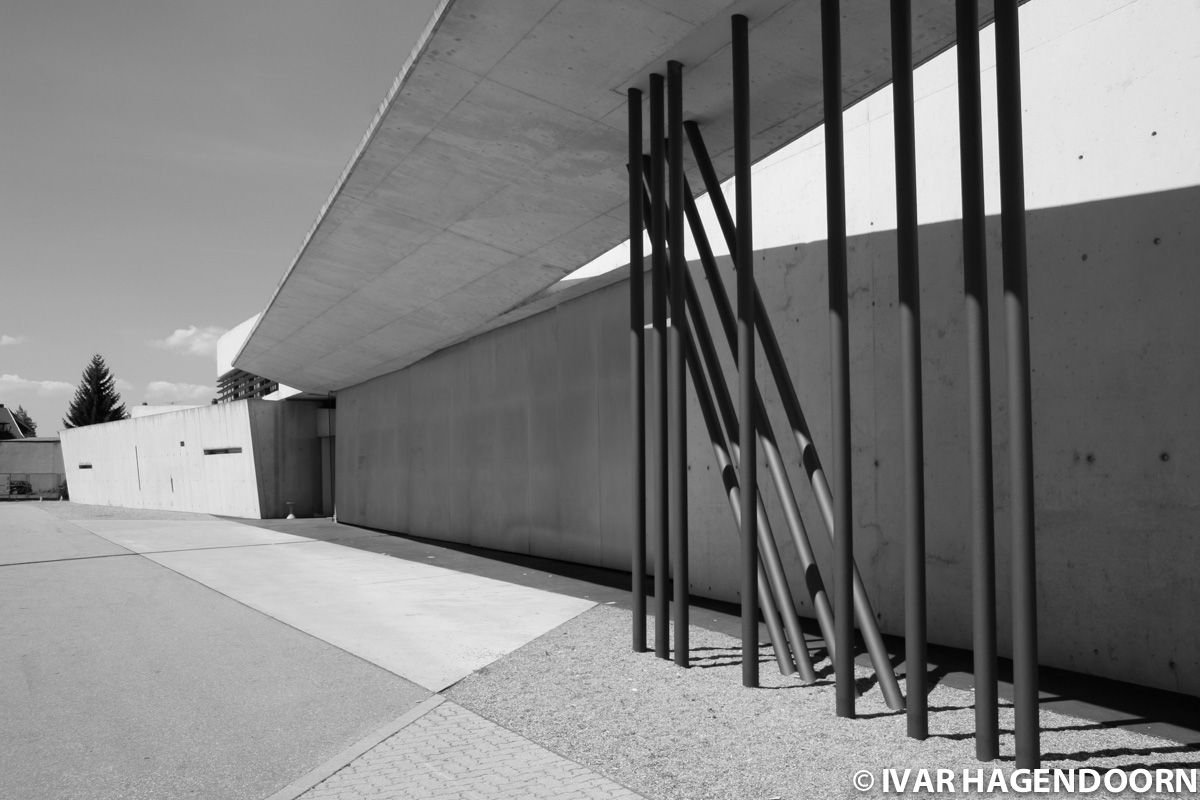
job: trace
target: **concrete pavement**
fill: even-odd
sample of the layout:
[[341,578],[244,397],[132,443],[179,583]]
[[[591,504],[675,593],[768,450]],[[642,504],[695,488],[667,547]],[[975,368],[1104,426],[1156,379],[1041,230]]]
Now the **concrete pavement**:
[[422,563],[416,563],[222,520],[148,522],[144,521],[92,520],[77,523],[90,531],[268,615],[436,692],[593,606],[591,602]]
[[166,800],[170,798],[259,799],[429,695],[427,690],[320,640],[282,624],[76,526],[53,519],[29,503],[0,505],[0,550],[9,564],[0,567],[0,797],[28,800]]
[[[457,768],[479,797],[635,797],[606,779],[467,712],[448,707],[425,719],[440,699],[431,694],[592,606],[593,601],[211,517],[181,520],[56,519],[34,504],[8,504],[0,512],[0,797],[40,800],[54,798],[209,798],[229,800],[295,797],[335,774],[341,792],[360,784],[365,797],[433,797],[423,788],[415,795],[402,787],[430,787]],[[427,754],[416,759],[404,740],[423,733]],[[502,774],[479,754],[495,749],[506,754]]]

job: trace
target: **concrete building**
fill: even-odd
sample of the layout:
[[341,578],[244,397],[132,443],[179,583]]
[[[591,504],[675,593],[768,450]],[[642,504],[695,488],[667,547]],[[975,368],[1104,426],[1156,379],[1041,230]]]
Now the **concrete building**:
[[91,504],[198,512],[249,518],[279,518],[293,512],[300,517],[332,513],[323,493],[319,419],[325,413],[314,404],[245,400],[231,403],[203,406],[62,431],[62,446],[72,501]]
[[0,403],[0,441],[25,438],[28,434],[18,420],[12,410],[8,408],[4,405]]
[[[729,12],[748,13],[751,21],[756,276],[821,452],[830,453],[830,354],[817,3],[630,4],[619,14],[583,3],[489,4],[460,0],[444,4],[409,61],[290,269],[233,363],[242,370],[338,398],[337,505],[341,521],[428,537],[629,570],[632,492],[627,270],[564,286],[554,283],[628,237],[624,92],[674,57],[685,64],[684,114],[701,122],[721,178],[732,174],[727,37]],[[1200,8],[1193,4],[1033,1],[1020,6],[1023,84],[1041,663],[1188,693],[1200,692],[1197,559],[1200,372],[1190,368],[1200,327],[1195,311],[1200,111],[1180,99],[1200,94]],[[884,632],[903,633],[903,485],[896,269],[896,221],[887,14],[874,2],[843,3],[855,555]],[[915,20],[917,165],[923,315],[929,627],[932,642],[971,647],[970,483],[953,3],[919,3]],[[688,510],[691,593],[738,600],[738,540],[693,394],[688,403]],[[991,323],[1000,653],[1010,651],[1008,427],[1003,320],[997,299]],[[987,212],[998,212],[997,123],[991,28],[981,36]],[[992,298],[1002,298],[1000,220],[990,215],[986,232]],[[710,204],[699,201],[711,240],[721,241]],[[767,411],[785,431],[779,397],[767,390]],[[828,539],[813,535],[823,570],[832,559]],[[797,454],[788,454],[793,485],[806,485]],[[812,496],[800,495],[803,517],[820,517]],[[731,295],[734,275],[721,248],[721,267]],[[788,573],[799,575],[797,556],[783,547]],[[690,186],[704,185],[688,162]]]
[[64,492],[65,472],[60,439],[43,437],[23,437],[0,440],[0,498],[57,498]]
[[58,498],[63,492],[65,478],[60,443],[57,438],[32,436],[18,421],[12,410],[0,403],[0,499]]

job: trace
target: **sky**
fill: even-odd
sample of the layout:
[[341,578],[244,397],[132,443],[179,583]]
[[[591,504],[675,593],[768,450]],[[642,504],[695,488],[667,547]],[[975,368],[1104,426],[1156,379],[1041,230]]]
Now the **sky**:
[[0,0],[0,404],[28,409],[43,435],[55,435],[85,365],[100,352],[115,375],[125,404],[206,403],[215,395],[215,338],[264,308],[438,3],[431,0]]

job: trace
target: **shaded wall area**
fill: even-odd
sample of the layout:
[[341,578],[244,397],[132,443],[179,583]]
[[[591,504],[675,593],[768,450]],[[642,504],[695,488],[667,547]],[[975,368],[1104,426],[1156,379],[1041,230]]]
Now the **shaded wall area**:
[[201,407],[62,431],[63,453],[72,500],[83,503],[198,512],[250,518],[284,517],[288,512],[286,501],[294,501],[297,516],[309,516],[321,510],[319,446],[316,436],[316,404],[250,400]]
[[65,484],[65,473],[60,439],[48,437],[31,437],[29,438],[0,440],[0,498],[23,498],[32,497],[59,498]]
[[[1185,692],[1200,692],[1200,642],[1193,612],[1200,603],[1200,485],[1196,480],[1200,441],[1200,372],[1194,369],[1200,287],[1192,256],[1200,247],[1200,189],[1192,188],[1029,212],[1028,223],[1042,661],[1047,664]],[[436,354],[414,366],[339,392],[337,513],[344,522],[627,570],[630,514],[627,284],[622,281]],[[884,631],[903,632],[902,487],[894,231],[852,237],[850,267],[856,556]],[[970,647],[969,483],[960,225],[949,221],[921,227],[930,635],[937,643]],[[829,468],[829,362],[825,243],[815,242],[756,253],[757,277],[818,445]],[[739,549],[694,397],[688,411],[692,592],[736,601]],[[999,219],[988,220],[1001,653],[1009,651],[1008,483]],[[781,442],[822,569],[830,581],[830,548],[793,445]],[[795,588],[799,568],[769,483],[760,479]],[[765,363],[757,368],[776,431],[788,430]],[[723,274],[732,293],[733,272],[723,259]]]

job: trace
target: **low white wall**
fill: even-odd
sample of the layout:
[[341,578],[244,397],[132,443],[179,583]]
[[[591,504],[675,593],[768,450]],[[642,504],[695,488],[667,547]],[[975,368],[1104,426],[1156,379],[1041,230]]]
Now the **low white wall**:
[[[256,480],[248,401],[215,405],[65,430],[61,434],[69,490],[73,501],[91,504],[211,513],[259,519],[261,512]],[[240,453],[205,455],[204,449],[242,448]]]

